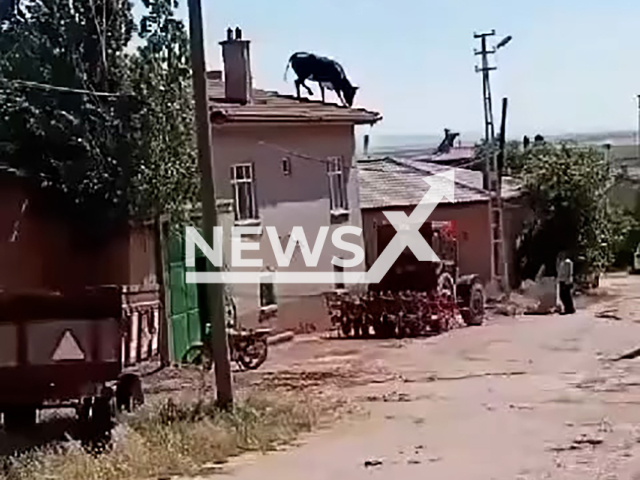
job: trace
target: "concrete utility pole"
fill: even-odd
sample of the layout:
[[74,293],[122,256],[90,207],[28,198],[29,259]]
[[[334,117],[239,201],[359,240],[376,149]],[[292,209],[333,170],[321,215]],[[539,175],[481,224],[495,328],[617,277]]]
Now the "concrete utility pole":
[[[198,163],[201,175],[201,190],[204,238],[209,245],[213,245],[213,227],[217,225],[217,213],[214,180],[213,157],[209,119],[203,34],[202,8],[200,0],[188,0],[193,85],[195,100],[195,112],[197,131]],[[224,286],[220,283],[208,283],[207,288],[207,299],[211,325],[211,353],[213,357],[218,404],[225,409],[234,403],[224,307]],[[207,269],[212,270],[217,268],[207,261]]]
[[504,154],[507,100],[503,98],[502,123],[501,127],[500,150],[497,151],[495,143],[495,129],[493,117],[492,100],[490,85],[490,72],[498,69],[489,65],[489,55],[495,54],[497,50],[504,47],[511,41],[512,37],[508,36],[503,39],[493,48],[489,49],[487,45],[487,38],[493,36],[497,33],[493,30],[486,33],[474,33],[474,38],[480,40],[480,49],[473,52],[481,57],[481,65],[475,68],[476,72],[482,74],[485,136],[485,146],[488,150],[484,167],[483,183],[485,189],[489,191],[490,197],[490,223],[492,239],[492,277],[502,288],[506,294],[509,290],[508,271],[504,249],[503,211],[501,193],[501,175],[502,165],[498,164],[504,162]]
[[489,66],[488,56],[495,53],[496,49],[487,49],[487,37],[495,36],[495,29],[490,32],[486,33],[474,34],[474,39],[480,39],[481,45],[480,50],[476,50],[474,53],[481,56],[481,66],[476,68],[476,73],[482,73],[483,95],[483,100],[485,124],[485,133],[484,140],[488,145],[495,139],[495,130],[493,118],[491,90],[490,89],[490,72],[498,68]]

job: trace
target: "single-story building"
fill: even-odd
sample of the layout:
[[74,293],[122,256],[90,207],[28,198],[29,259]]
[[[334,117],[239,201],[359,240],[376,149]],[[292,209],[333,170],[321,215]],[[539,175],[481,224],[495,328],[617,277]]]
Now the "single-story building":
[[[410,214],[429,189],[423,178],[447,171],[452,168],[429,162],[386,157],[361,159],[357,162],[360,187],[360,204],[363,225],[367,268],[371,266],[381,252],[378,246],[378,230],[389,223],[383,212],[397,210]],[[454,222],[458,239],[459,271],[460,275],[476,273],[483,281],[489,283],[492,279],[492,263],[493,259],[490,221],[489,192],[482,188],[482,173],[453,167],[455,188],[453,201],[444,197],[428,220],[440,222],[445,221]],[[506,178],[503,182],[503,218],[506,260],[509,266],[510,280],[514,285],[516,271],[515,258],[516,242],[527,217],[527,211],[523,204],[520,190],[512,180]]]

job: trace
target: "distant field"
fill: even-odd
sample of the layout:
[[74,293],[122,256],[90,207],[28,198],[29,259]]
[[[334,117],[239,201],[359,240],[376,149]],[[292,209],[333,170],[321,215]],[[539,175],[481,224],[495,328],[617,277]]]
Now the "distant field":
[[[612,154],[617,158],[637,158],[637,133],[630,131],[623,131],[619,132],[583,133],[556,135],[549,135],[544,138],[553,141],[569,141],[587,144],[603,145],[607,143],[612,144]],[[391,154],[396,151],[423,150],[437,147],[444,136],[436,135],[388,135],[384,134],[378,135],[374,133],[370,135],[369,149],[371,153],[378,153]],[[465,134],[460,137],[463,145],[469,145],[477,142],[481,137],[476,134]],[[361,154],[363,147],[363,136],[361,135],[357,142],[357,151]],[[521,140],[521,138],[513,138],[513,140]]]

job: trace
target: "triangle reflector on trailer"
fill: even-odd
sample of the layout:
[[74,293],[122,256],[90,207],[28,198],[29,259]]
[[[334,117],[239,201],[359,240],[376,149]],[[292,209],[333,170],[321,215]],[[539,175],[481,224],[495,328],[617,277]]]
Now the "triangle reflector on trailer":
[[85,355],[83,351],[79,346],[77,341],[70,330],[66,330],[56,348],[52,356],[53,361],[70,360],[85,360]]

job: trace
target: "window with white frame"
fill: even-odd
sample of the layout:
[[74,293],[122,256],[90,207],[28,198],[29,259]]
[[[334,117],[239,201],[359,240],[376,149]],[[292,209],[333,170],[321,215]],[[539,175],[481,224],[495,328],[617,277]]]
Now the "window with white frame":
[[344,162],[342,157],[329,157],[327,167],[327,172],[329,180],[330,202],[330,207],[332,212],[348,210],[348,205],[347,192],[344,171]]
[[249,220],[258,219],[258,211],[256,202],[255,187],[255,172],[253,163],[239,164],[231,166],[231,182],[234,191],[235,209],[235,214],[236,220]]

